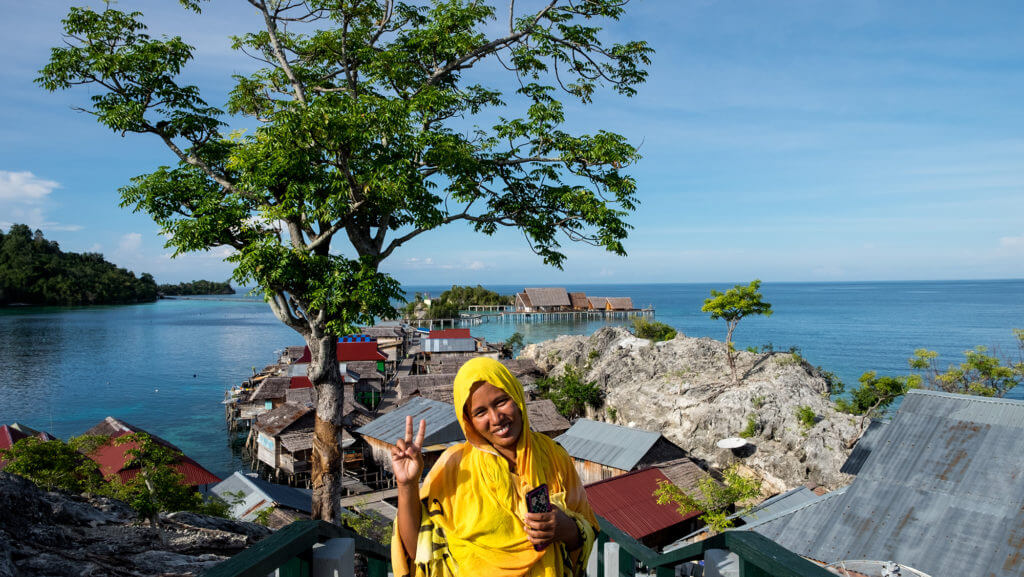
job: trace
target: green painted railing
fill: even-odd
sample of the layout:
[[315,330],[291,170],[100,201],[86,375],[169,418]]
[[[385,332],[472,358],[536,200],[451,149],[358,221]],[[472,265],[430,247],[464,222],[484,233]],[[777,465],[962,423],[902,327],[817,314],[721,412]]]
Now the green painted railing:
[[309,577],[313,545],[334,538],[350,538],[355,540],[355,551],[366,556],[368,563],[368,573],[370,577],[386,577],[390,566],[390,551],[388,547],[359,535],[348,529],[321,521],[302,520],[294,522],[232,557],[205,571],[202,575],[206,577],[265,577],[280,567],[282,577]]
[[[738,554],[740,577],[836,577],[832,573],[758,534],[747,531],[729,531],[666,553],[656,553],[598,515],[602,530],[598,537],[598,576],[606,577],[604,544],[612,540],[619,545],[618,577],[634,577],[638,562],[658,577],[672,577],[676,567],[685,562],[702,560],[707,549],[723,549]],[[282,577],[309,577],[313,545],[337,537],[354,539],[356,551],[367,557],[369,577],[386,577],[390,563],[390,551],[386,546],[358,535],[348,529],[320,521],[297,521],[203,573],[204,577],[264,577],[280,567]]]
[[601,531],[598,537],[599,566],[598,575],[605,577],[603,544],[610,540],[620,545],[618,576],[631,577],[636,575],[636,560],[658,577],[672,577],[675,573],[675,567],[685,562],[702,560],[707,549],[725,549],[739,556],[739,577],[836,577],[824,568],[786,549],[762,535],[748,531],[727,531],[700,542],[660,554],[647,547],[619,529],[598,515]]

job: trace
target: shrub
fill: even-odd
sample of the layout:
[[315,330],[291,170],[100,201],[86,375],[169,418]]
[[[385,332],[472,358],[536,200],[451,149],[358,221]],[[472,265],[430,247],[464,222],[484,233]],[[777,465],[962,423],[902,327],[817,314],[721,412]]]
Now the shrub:
[[555,405],[560,414],[570,419],[583,415],[586,405],[598,409],[603,405],[604,391],[594,382],[584,382],[578,370],[571,366],[566,366],[563,375],[559,377],[538,379],[536,386],[542,397],[550,399]]
[[676,336],[677,331],[667,324],[655,321],[650,321],[643,317],[640,317],[633,320],[634,334],[639,338],[651,339],[654,342],[659,342],[669,340]]
[[796,411],[796,415],[803,428],[808,429],[814,425],[816,421],[817,415],[811,407],[804,405],[800,405]]
[[742,438],[749,438],[755,436],[757,433],[758,423],[756,418],[754,414],[750,414],[752,415],[748,415],[747,423],[746,427],[738,434]]
[[679,513],[684,516],[697,511],[702,513],[699,518],[704,521],[713,532],[721,532],[733,526],[733,522],[729,518],[729,509],[735,504],[755,498],[760,494],[761,480],[742,475],[734,464],[723,472],[723,480],[721,484],[708,476],[698,482],[698,491],[688,493],[666,481],[658,481],[658,488],[654,493],[658,504],[675,504]]

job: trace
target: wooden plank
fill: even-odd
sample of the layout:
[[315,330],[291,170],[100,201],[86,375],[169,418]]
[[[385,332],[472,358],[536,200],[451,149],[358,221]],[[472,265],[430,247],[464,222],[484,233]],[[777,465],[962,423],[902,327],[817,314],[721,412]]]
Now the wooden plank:
[[318,521],[302,520],[291,524],[204,572],[204,577],[264,577],[300,554],[312,548],[319,538]]

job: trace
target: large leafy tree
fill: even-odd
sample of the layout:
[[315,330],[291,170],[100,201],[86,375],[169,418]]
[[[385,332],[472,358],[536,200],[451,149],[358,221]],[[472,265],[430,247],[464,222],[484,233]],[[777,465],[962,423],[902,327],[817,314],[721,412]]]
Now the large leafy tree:
[[[55,48],[38,81],[50,91],[90,84],[93,94],[86,110],[114,132],[147,134],[163,142],[177,162],[136,178],[122,190],[123,205],[152,215],[177,253],[232,246],[235,281],[257,284],[278,319],[304,336],[313,356],[308,372],[318,396],[313,459],[314,517],[336,520],[341,493],[340,421],[343,391],[334,352],[337,337],[377,316],[394,314],[390,300],[401,295],[398,283],[378,268],[398,248],[433,229],[459,221],[486,235],[508,226],[522,231],[531,249],[551,265],[560,266],[565,258],[558,239],[588,242],[621,255],[629,227],[624,219],[635,206],[635,181],[621,170],[638,159],[637,151],[622,136],[604,131],[578,135],[565,127],[564,97],[587,103],[602,86],[629,96],[645,78],[650,49],[642,40],[610,44],[602,38],[601,25],[624,14],[623,0],[549,0],[527,11],[513,0],[499,8],[481,0],[448,0],[408,3],[391,0],[250,0],[243,14],[256,14],[254,31],[234,38],[234,47],[254,57],[255,71],[237,77],[224,109],[208,104],[198,87],[181,83],[178,75],[193,57],[193,49],[178,37],[156,39],[147,34],[140,12],[73,8],[63,21],[67,45]],[[242,118],[258,127],[247,133],[230,132],[230,122]],[[182,0],[183,7],[199,12],[199,0]]]

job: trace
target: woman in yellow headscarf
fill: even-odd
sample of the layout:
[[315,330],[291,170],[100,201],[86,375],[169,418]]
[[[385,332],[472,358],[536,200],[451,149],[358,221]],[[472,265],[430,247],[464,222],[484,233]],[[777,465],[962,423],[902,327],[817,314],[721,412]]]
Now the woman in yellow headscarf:
[[[582,575],[599,526],[586,499],[586,493],[567,452],[548,437],[530,430],[521,383],[500,362],[487,358],[475,358],[464,364],[454,380],[455,412],[467,442],[446,449],[419,487],[418,483],[423,467],[424,422],[420,423],[414,439],[412,417],[407,418],[405,439],[399,439],[390,456],[399,491],[399,508],[390,552],[395,577],[492,576],[570,577]],[[525,501],[526,492],[547,483],[553,511],[546,513],[527,513]]]

